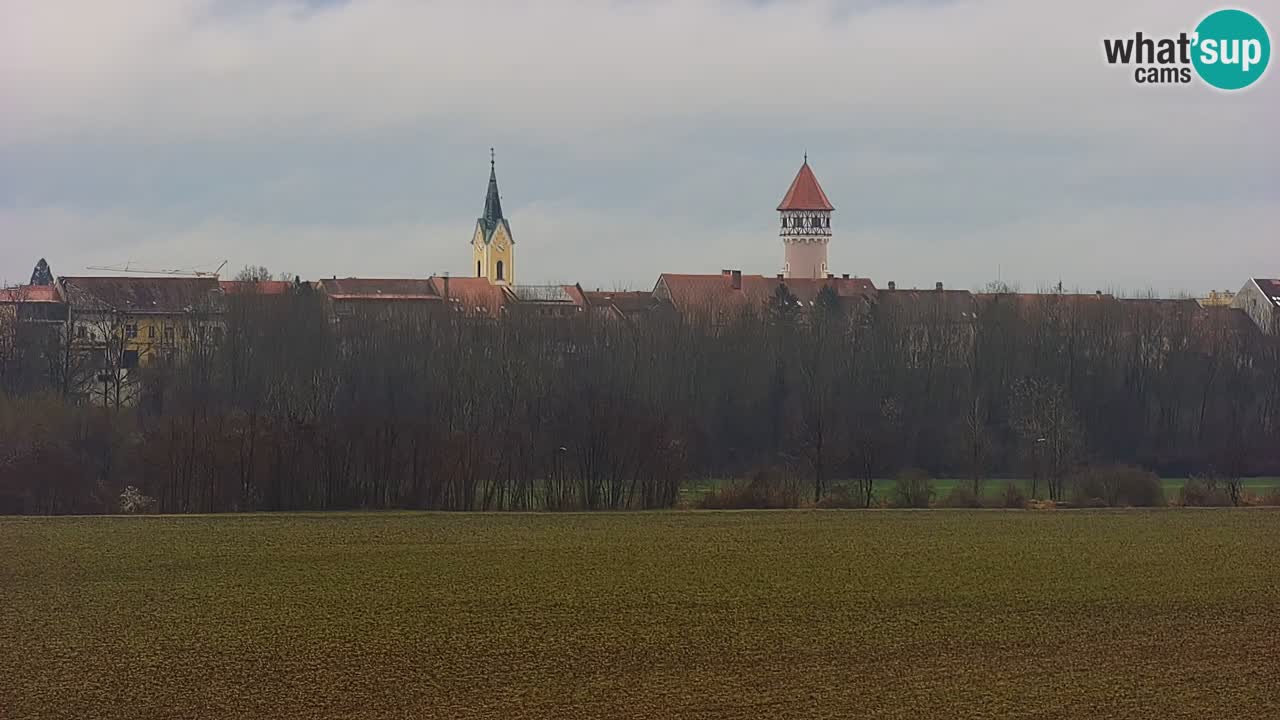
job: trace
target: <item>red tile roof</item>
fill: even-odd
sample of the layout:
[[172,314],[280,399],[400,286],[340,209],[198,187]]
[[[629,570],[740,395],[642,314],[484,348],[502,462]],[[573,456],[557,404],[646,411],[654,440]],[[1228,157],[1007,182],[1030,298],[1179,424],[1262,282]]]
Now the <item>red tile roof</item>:
[[478,314],[493,317],[499,316],[506,301],[506,296],[502,286],[496,285],[482,277],[454,277],[433,276],[431,281],[434,291],[442,298],[447,294],[449,301],[468,315]]
[[55,285],[25,285],[10,288],[0,289],[0,303],[61,303],[62,299]]
[[288,281],[246,281],[222,280],[219,284],[223,292],[228,295],[245,295],[249,294],[262,295],[283,295],[288,293],[293,284]]
[[830,211],[834,209],[821,187],[806,160],[798,172],[777,210],[817,210]]
[[667,296],[679,312],[690,312],[713,310],[742,309],[748,307],[765,307],[780,285],[785,284],[791,293],[804,305],[810,305],[825,286],[830,286],[840,298],[870,299],[877,292],[874,284],[867,278],[836,278],[806,279],[802,278],[782,279],[757,275],[741,275],[741,288],[734,289],[732,272],[713,275],[661,274],[654,293]]
[[429,279],[339,278],[321,280],[319,284],[322,290],[331,298],[336,300],[401,301],[438,301],[442,299]]

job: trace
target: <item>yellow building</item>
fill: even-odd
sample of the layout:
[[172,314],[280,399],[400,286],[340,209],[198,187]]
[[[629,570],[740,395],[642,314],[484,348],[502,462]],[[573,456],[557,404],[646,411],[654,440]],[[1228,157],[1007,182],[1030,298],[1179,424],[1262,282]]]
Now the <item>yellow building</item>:
[[503,216],[497,183],[492,148],[491,150],[491,170],[483,214],[477,221],[472,241],[473,255],[476,277],[487,277],[492,283],[508,285],[514,284],[515,279],[514,256],[514,241],[509,224]]
[[100,369],[130,369],[168,359],[176,352],[190,348],[196,339],[209,338],[220,329],[222,292],[217,279],[210,277],[157,278],[153,277],[62,277],[60,282],[69,306],[68,321],[73,346],[87,354]]
[[1220,291],[1212,290],[1207,295],[1198,298],[1199,304],[1203,307],[1230,307],[1237,293],[1227,290]]

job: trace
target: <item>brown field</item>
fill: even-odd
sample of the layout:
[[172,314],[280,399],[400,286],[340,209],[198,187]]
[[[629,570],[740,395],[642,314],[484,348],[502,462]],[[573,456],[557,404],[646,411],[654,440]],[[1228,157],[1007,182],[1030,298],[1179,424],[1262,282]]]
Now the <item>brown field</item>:
[[0,518],[0,718],[845,718],[1280,718],[1280,510],[1165,510],[1147,511],[882,511],[583,514],[341,514],[117,518]]

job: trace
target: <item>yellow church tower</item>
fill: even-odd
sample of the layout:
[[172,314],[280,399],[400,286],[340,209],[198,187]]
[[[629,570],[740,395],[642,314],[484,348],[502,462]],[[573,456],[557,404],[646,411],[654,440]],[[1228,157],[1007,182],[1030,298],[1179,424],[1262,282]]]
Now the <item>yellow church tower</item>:
[[509,225],[502,212],[497,182],[493,148],[491,148],[491,170],[483,214],[477,221],[471,244],[473,248],[473,258],[477,277],[486,277],[492,282],[498,284],[514,284],[514,239]]

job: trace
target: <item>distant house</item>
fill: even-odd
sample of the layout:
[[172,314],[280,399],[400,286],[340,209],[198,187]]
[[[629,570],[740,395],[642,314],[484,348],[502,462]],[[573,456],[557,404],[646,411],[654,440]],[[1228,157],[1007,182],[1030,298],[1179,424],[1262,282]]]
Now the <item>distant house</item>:
[[583,317],[588,307],[586,296],[579,285],[516,285],[506,287],[508,299],[507,310],[509,317],[532,318],[548,318],[565,319]]
[[16,287],[0,289],[0,316],[7,316],[22,323],[40,323],[63,324],[66,319],[66,304],[58,285],[25,285]]
[[42,356],[50,360],[61,354],[68,308],[57,285],[32,284],[10,288],[0,289],[0,374],[7,372],[10,365],[22,364],[22,357],[31,358]]
[[687,320],[722,325],[749,312],[764,312],[781,296],[794,303],[799,317],[804,318],[814,308],[820,293],[829,287],[843,310],[865,309],[875,298],[876,288],[868,278],[829,275],[825,278],[785,278],[781,275],[770,277],[758,275],[744,275],[741,271],[725,269],[719,275],[661,274],[652,294],[656,300],[669,303],[678,314]]
[[391,312],[423,315],[452,314],[474,319],[499,319],[511,300],[506,287],[494,283],[484,277],[464,277],[434,276],[429,278],[332,278],[318,281],[315,286],[330,305],[333,318],[337,321],[351,320]]
[[937,283],[933,289],[899,289],[893,281],[886,288],[878,292],[872,312],[877,325],[894,331],[887,336],[902,344],[900,350],[908,367],[924,367],[936,364],[951,366],[962,365],[974,346],[978,313],[978,299],[968,290],[950,290]]
[[178,354],[200,347],[211,347],[223,333],[223,293],[215,277],[59,277],[58,284],[67,304],[67,323],[68,341],[75,361],[70,384],[75,392],[91,402],[119,406],[135,404],[139,399],[136,373],[139,369],[174,359]]
[[230,297],[239,296],[279,297],[293,292],[295,288],[308,285],[300,282],[296,284],[289,281],[263,280],[220,280],[218,284],[224,296]]
[[72,345],[91,352],[97,352],[118,341],[120,349],[119,363],[124,369],[152,363],[188,346],[196,339],[217,334],[221,329],[222,292],[217,279],[212,277],[61,277],[58,282],[68,305],[68,321],[72,329]]
[[1212,307],[1230,307],[1235,297],[1235,293],[1229,290],[1211,290],[1205,295],[1197,298],[1198,303],[1203,307],[1207,308]]
[[495,320],[502,317],[511,299],[505,288],[486,277],[433,276],[431,280],[433,287],[455,314],[478,320]]
[[597,290],[584,292],[587,304],[593,317],[602,319],[635,322],[654,317],[669,309],[670,305],[657,299],[652,291],[607,291]]
[[1236,294],[1231,306],[1240,309],[1247,313],[1260,330],[1267,334],[1280,334],[1280,279],[1251,278]]
[[427,313],[442,311],[445,303],[430,279],[348,278],[335,278],[318,281],[317,286],[330,305],[333,317],[338,320],[353,320],[391,311]]

